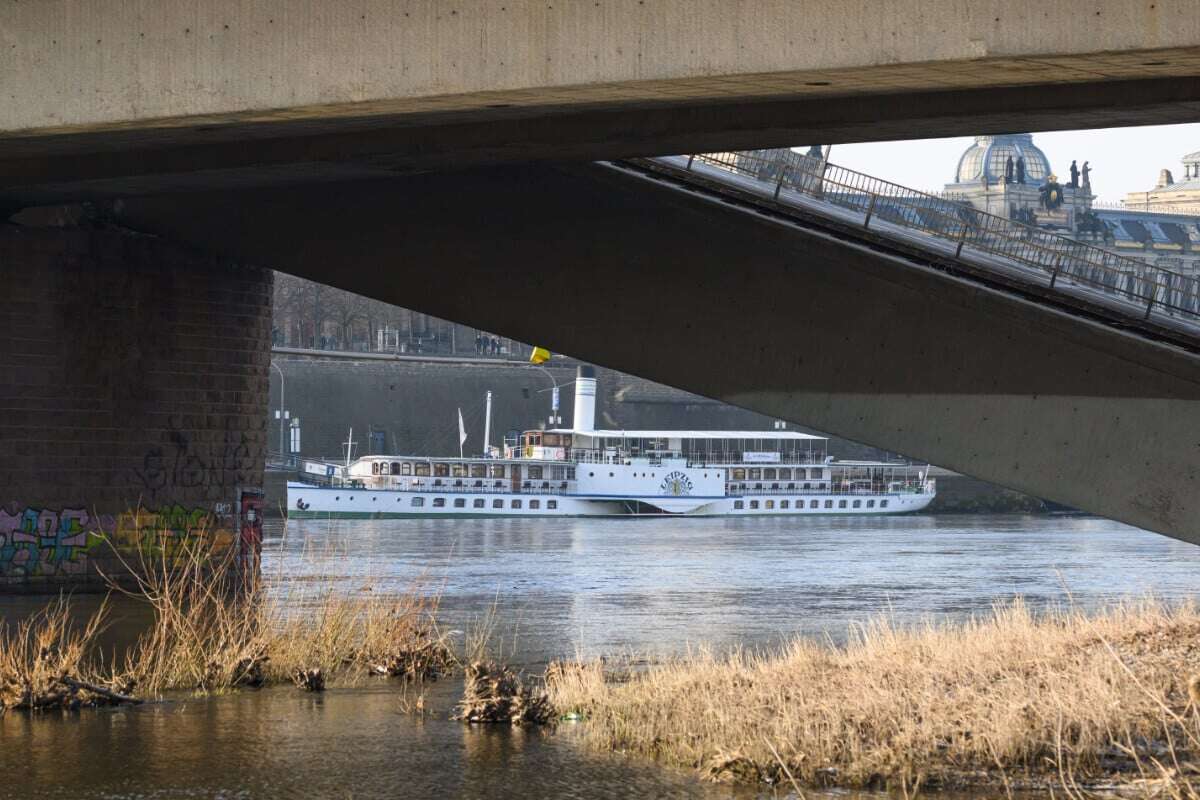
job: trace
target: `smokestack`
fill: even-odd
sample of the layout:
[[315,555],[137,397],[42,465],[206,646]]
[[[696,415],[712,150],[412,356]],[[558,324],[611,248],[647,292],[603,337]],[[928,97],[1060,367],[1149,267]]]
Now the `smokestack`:
[[595,430],[595,407],[596,381],[594,368],[590,366],[579,366],[575,383],[574,410],[573,430],[589,432]]

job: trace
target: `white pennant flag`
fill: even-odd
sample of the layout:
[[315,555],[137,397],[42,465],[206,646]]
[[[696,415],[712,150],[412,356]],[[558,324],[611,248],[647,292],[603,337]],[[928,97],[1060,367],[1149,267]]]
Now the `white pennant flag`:
[[463,445],[467,438],[467,436],[461,411],[461,407],[458,410],[458,421],[460,445],[460,457],[462,457]]

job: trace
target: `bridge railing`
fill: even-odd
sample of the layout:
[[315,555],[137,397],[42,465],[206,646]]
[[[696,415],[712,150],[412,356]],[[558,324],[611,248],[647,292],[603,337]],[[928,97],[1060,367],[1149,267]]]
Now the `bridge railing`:
[[952,251],[954,258],[976,266],[1011,273],[1015,264],[1027,274],[1016,276],[1028,281],[1032,270],[1051,288],[1063,288],[1067,284],[1100,292],[1148,320],[1152,313],[1162,313],[1193,324],[1200,324],[1200,278],[1128,258],[1088,243],[976,209],[957,198],[926,193],[800,154],[782,161],[744,153],[698,154],[687,158],[686,170],[708,166],[755,181],[761,195],[769,192],[774,202],[794,206],[797,196],[851,212],[859,224],[878,233],[918,243],[908,232],[942,240],[942,252]]

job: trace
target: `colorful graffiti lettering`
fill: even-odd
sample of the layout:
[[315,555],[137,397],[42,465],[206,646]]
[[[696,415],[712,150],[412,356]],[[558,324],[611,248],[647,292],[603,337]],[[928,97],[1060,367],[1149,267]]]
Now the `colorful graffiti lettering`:
[[201,543],[219,549],[231,547],[236,539],[225,521],[205,509],[188,509],[178,505],[150,511],[143,510],[124,512],[115,518],[95,515],[82,508],[49,509],[11,505],[7,508],[0,506],[0,577],[70,576],[85,573],[91,568],[91,558],[106,546],[120,555],[173,559],[191,546]]

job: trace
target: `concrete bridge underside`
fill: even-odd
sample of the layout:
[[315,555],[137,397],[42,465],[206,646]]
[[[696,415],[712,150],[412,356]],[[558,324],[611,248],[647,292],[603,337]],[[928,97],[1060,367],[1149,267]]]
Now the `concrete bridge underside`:
[[121,224],[238,260],[276,268],[449,319],[459,320],[717,399],[924,459],[971,475],[1200,544],[1200,360],[1192,353],[932,268],[878,245],[841,239],[836,232],[766,217],[605,165],[547,165],[298,187],[203,193],[123,201],[118,211]]
[[156,0],[42,0],[4,3],[0,13],[0,206],[188,188],[336,179],[530,159],[591,159],[802,144],[1191,121],[1200,118],[1200,19],[1189,0],[1094,0],[1084,4],[1021,0],[598,0],[594,2],[309,0]]

